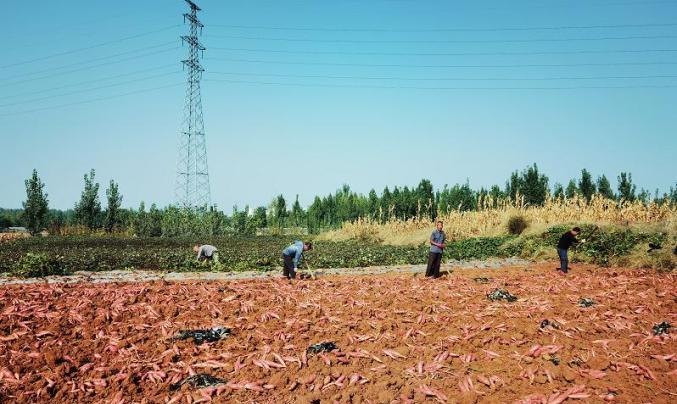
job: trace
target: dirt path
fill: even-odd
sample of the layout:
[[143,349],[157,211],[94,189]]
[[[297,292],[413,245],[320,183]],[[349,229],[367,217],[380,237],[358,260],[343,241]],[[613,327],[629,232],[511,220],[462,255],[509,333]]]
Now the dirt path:
[[[50,276],[42,278],[31,278],[25,279],[7,276],[0,277],[0,285],[44,283],[80,283],[85,282],[98,283],[121,282],[142,282],[162,280],[168,281],[211,280],[222,281],[248,279],[272,279],[281,277],[281,269],[267,272],[257,271],[229,272],[170,272],[135,270],[131,271],[108,271],[90,272],[80,271],[68,276]],[[312,271],[318,276],[340,275],[345,276],[392,274],[425,273],[425,265],[404,265],[402,266],[379,266],[375,267],[319,269]],[[442,272],[464,268],[473,269],[495,269],[517,265],[527,267],[533,263],[517,258],[501,259],[453,261],[441,266]],[[306,270],[301,273],[308,273]]]

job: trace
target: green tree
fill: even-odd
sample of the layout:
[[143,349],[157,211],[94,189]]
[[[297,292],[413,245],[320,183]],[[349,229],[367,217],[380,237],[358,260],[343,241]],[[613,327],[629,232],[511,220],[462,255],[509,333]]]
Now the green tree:
[[262,229],[267,227],[267,213],[265,207],[257,207],[254,211],[252,218],[251,217],[252,225],[257,229]]
[[[160,237],[162,234],[162,226],[163,212],[153,203],[150,208],[147,216],[148,224],[147,222],[148,232],[150,237]],[[181,232],[180,235],[190,235],[195,233],[189,232]],[[191,211],[191,209],[186,209],[187,211]]]
[[359,199],[355,193],[351,191],[350,187],[348,185],[344,184],[340,189],[336,191],[335,197],[336,207],[336,218],[337,222],[334,224],[339,224],[345,221],[351,221],[356,219],[362,215]]
[[333,226],[339,223],[337,212],[338,210],[336,200],[336,198],[331,194],[324,198],[323,199],[323,209],[322,209],[324,217],[324,222],[325,226]]
[[618,195],[619,199],[626,200],[631,202],[636,199],[636,186],[632,182],[632,177],[631,173],[621,172],[618,178]]
[[506,189],[505,194],[509,197],[511,201],[516,202],[517,194],[520,190],[521,185],[521,181],[518,170],[512,173],[510,177],[506,183]]
[[564,189],[561,183],[558,182],[554,184],[553,191],[553,197],[560,199],[565,197]]
[[109,233],[119,226],[121,222],[121,212],[120,212],[122,200],[122,196],[119,192],[118,185],[112,180],[110,180],[109,186],[106,192],[108,206],[107,204],[106,214],[104,222],[104,229]]
[[432,182],[426,179],[422,179],[418,185],[415,192],[416,196],[416,200],[415,205],[421,218],[434,219],[437,209],[435,202],[435,197]]
[[670,203],[677,204],[677,184],[676,182],[675,187],[670,187],[669,193],[665,193],[663,197],[663,203]]
[[320,228],[324,225],[324,204],[322,200],[319,196],[315,196],[313,203],[308,207],[307,216],[307,225],[310,232],[314,233],[318,232]]
[[597,178],[597,192],[602,196],[609,199],[616,199],[610,183],[606,176],[604,175]]
[[[221,236],[226,234],[228,224],[228,218],[223,211],[219,210],[216,205],[211,205],[206,211],[203,215],[204,227],[206,235],[211,236]],[[164,217],[164,211],[163,214]]]
[[401,218],[405,220],[410,218],[416,216],[416,201],[415,196],[408,186],[404,186],[401,191],[400,196],[401,200],[400,209]]
[[393,206],[392,195],[388,187],[386,186],[383,191],[380,200],[380,214],[383,216],[379,219],[384,222],[389,220],[391,211],[391,207]]
[[574,179],[571,179],[567,185],[565,193],[567,198],[572,198],[576,195],[579,194],[579,190]]
[[545,175],[540,173],[536,164],[534,162],[533,166],[527,168],[525,172],[522,175],[522,187],[519,192],[524,195],[526,203],[530,205],[543,205],[544,202],[548,193],[548,177]]
[[520,173],[516,171],[512,174],[506,185],[506,193],[510,196],[511,200],[516,201],[517,192],[523,197],[526,204],[535,206],[542,205],[545,201],[548,191],[548,177],[539,172],[537,165],[535,163],[528,167]]
[[391,207],[392,213],[390,217],[392,219],[396,218],[400,218],[403,210],[403,200],[400,189],[396,185],[393,189],[390,200],[391,200]]
[[75,214],[78,224],[84,225],[90,229],[94,229],[98,227],[99,217],[101,213],[101,206],[98,195],[99,189],[99,184],[94,182],[95,178],[95,171],[93,168],[89,174],[84,174],[84,189],[82,192],[80,201],[75,206]]
[[20,226],[22,223],[23,209],[6,209],[0,208],[0,228],[9,227]]
[[66,216],[63,211],[59,210],[54,210],[50,212],[50,217],[48,227],[50,234],[60,234],[61,230],[62,230],[66,223]]
[[477,194],[471,188],[468,182],[463,185],[456,184],[450,188],[446,184],[440,193],[439,204],[443,212],[447,213],[454,210],[463,211],[469,211],[475,209],[477,205]]
[[374,219],[378,218],[379,214],[379,205],[380,203],[379,198],[375,190],[371,189],[368,195],[367,214],[369,218]]
[[584,168],[581,173],[581,178],[578,184],[578,187],[583,197],[589,202],[596,191],[594,182],[593,182],[591,174]]
[[286,219],[288,215],[286,201],[283,195],[279,194],[273,201],[270,206],[269,212],[270,216],[269,223],[273,226],[279,228],[284,227],[286,223]]
[[23,220],[31,233],[35,234],[39,232],[45,227],[48,210],[48,196],[44,191],[44,184],[38,176],[37,170],[34,169],[31,178],[25,180],[27,199],[23,203]]
[[300,203],[298,195],[297,194],[294,204],[293,202],[290,218],[294,226],[302,226],[305,221],[305,212]]
[[170,206],[163,212],[159,210],[155,204],[152,204],[150,210],[146,213],[145,206],[143,200],[134,216],[133,225],[135,234],[140,237],[160,237],[158,236],[173,237],[194,235],[194,229],[203,226],[195,224],[191,208],[178,208],[174,206]]
[[640,201],[645,204],[649,203],[650,199],[651,199],[651,195],[649,191],[643,188],[642,187],[640,191],[638,194],[636,199]]
[[504,199],[507,195],[500,189],[502,188],[498,185],[493,185],[489,191],[489,195],[492,197],[493,201],[493,207],[497,207],[500,200]]
[[11,227],[14,225],[11,219],[7,216],[3,214],[0,214],[0,230],[2,230],[6,228]]
[[231,216],[231,221],[233,229],[236,234],[243,235],[247,234],[247,206],[244,211],[239,211],[236,204],[233,208],[233,212]]
[[137,212],[135,213],[133,223],[134,233],[139,237],[147,237],[151,231],[148,228],[148,224],[147,213],[145,209],[145,202],[141,201]]

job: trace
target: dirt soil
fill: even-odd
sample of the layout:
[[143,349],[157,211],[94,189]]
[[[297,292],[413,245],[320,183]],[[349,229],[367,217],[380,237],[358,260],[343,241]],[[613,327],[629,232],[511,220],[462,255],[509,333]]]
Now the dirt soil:
[[[567,277],[555,272],[553,262],[491,269],[458,269],[439,279],[426,279],[419,274],[400,273],[366,276],[326,275],[315,280],[285,281],[274,278],[230,280],[51,283],[0,286],[0,402],[38,402],[187,403],[212,400],[218,402],[308,403],[519,402],[531,403],[592,402],[675,402],[677,394],[677,329],[655,337],[651,328],[664,321],[677,326],[677,300],[676,275],[645,271],[577,265]],[[221,340],[196,346],[192,340],[172,341],[178,330],[218,327],[229,327],[233,334]],[[169,386],[199,372],[227,381],[216,387],[197,389],[185,384],[175,391]],[[518,297],[517,302],[491,302],[485,295],[499,287]],[[339,349],[326,353],[306,353],[310,344],[333,341]],[[592,307],[578,306],[582,297],[594,300]],[[552,323],[541,328],[543,319]]]

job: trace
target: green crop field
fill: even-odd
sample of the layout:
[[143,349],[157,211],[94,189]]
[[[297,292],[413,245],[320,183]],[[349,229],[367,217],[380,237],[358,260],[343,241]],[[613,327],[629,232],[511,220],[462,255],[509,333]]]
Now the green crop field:
[[[21,276],[37,276],[72,273],[76,271],[93,271],[135,269],[173,271],[239,271],[250,270],[269,271],[281,266],[281,250],[294,240],[293,236],[215,237],[201,241],[217,246],[221,265],[198,263],[191,249],[196,239],[182,238],[136,238],[116,236],[71,236],[67,237],[35,237],[0,243],[0,272]],[[314,268],[343,268],[426,263],[428,247],[424,244],[413,246],[394,246],[368,242],[350,241],[333,242],[316,240],[314,249],[305,254],[305,263]],[[444,259],[460,260],[518,256],[528,258],[549,258],[548,254],[553,253],[557,239],[565,230],[566,226],[554,226],[540,234],[525,236],[506,236],[469,238],[448,243]],[[637,250],[645,251],[650,244],[661,247],[655,254],[657,259],[666,255],[670,241],[665,233],[645,233],[623,229],[611,228],[597,231],[591,226],[584,226],[584,232],[596,234],[588,242],[578,248],[575,259],[607,266]]]

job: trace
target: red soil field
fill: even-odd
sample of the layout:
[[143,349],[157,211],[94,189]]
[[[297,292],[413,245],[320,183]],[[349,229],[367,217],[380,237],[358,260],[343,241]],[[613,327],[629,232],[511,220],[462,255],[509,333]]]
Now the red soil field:
[[[222,282],[162,282],[91,284],[48,284],[14,285],[0,287],[0,402],[51,402],[176,403],[209,401],[222,402],[330,403],[509,402],[544,403],[613,401],[667,403],[677,400],[677,328],[656,337],[651,328],[662,321],[677,324],[677,291],[674,274],[579,265],[566,277],[554,271],[554,263],[488,270],[458,270],[436,281],[416,275],[338,276],[290,282],[279,280],[245,280]],[[233,334],[219,341],[197,345],[192,340],[172,341],[172,336],[181,329],[230,327]],[[170,385],[199,372],[226,380],[225,384],[198,390],[186,384],[171,392]],[[514,302],[491,302],[485,295],[500,286],[519,298]],[[310,344],[333,341],[339,349],[321,354],[305,353]],[[578,305],[580,298],[591,298],[596,304],[586,308]],[[557,328],[540,325],[544,319],[556,322]],[[474,281],[476,277],[491,278],[487,284]]]

